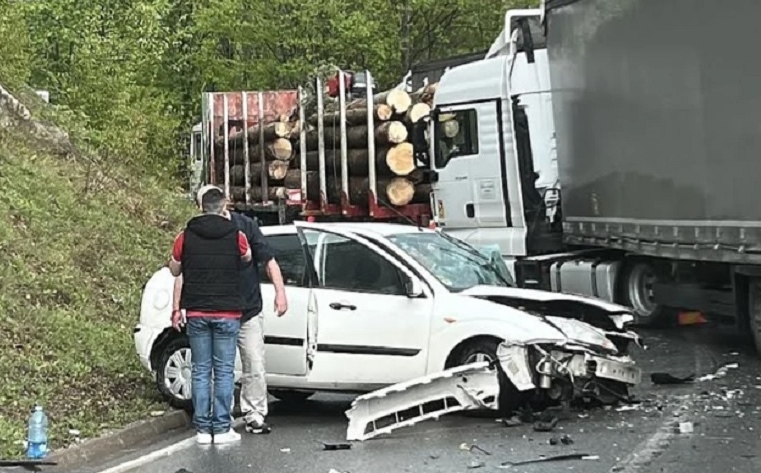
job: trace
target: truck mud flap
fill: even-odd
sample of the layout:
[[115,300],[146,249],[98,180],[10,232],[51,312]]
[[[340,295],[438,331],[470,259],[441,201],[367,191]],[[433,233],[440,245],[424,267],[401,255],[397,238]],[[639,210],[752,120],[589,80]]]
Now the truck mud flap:
[[431,419],[436,419],[442,415],[481,408],[496,409],[499,392],[499,384],[496,371],[490,368],[489,362],[479,362],[453,368],[440,372],[387,387],[356,398],[346,413],[349,420],[347,431],[347,441],[362,441]]

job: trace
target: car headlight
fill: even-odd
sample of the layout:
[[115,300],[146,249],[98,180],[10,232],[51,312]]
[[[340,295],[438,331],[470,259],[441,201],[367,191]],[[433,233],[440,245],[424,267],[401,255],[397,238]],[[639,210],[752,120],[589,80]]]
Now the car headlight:
[[164,289],[160,289],[154,294],[153,299],[153,305],[156,310],[161,310],[166,307],[169,303],[171,298],[170,297],[169,291]]
[[580,321],[558,317],[546,317],[550,322],[558,328],[570,339],[577,342],[588,345],[599,346],[617,353],[616,345],[606,337],[605,334],[598,330],[594,327]]

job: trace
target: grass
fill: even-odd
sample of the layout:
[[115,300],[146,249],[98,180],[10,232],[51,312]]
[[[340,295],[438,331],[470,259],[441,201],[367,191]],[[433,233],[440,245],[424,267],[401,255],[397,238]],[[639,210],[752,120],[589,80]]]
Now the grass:
[[132,341],[132,329],[137,320],[142,287],[152,273],[165,263],[174,234],[194,211],[179,190],[151,178],[132,175],[116,166],[105,171],[82,157],[62,157],[22,126],[0,128],[0,331],[0,458],[21,456],[27,419],[35,402],[42,402],[50,418],[50,444],[57,449],[73,441],[69,429],[78,429],[83,437],[91,437],[148,416],[151,411],[164,408],[149,376],[139,364]]

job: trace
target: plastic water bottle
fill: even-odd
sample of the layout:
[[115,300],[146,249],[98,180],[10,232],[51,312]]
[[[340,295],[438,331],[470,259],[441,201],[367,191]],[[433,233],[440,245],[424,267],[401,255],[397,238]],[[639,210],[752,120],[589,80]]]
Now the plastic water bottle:
[[47,416],[40,405],[36,405],[34,410],[28,421],[27,448],[27,457],[31,459],[42,459],[47,455],[48,431],[48,420]]

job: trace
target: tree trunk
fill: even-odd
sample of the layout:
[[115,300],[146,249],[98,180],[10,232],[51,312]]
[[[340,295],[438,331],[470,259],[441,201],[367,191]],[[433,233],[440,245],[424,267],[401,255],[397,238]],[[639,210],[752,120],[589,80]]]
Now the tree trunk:
[[411,125],[416,123],[426,117],[430,115],[431,108],[428,104],[424,103],[417,103],[410,107],[406,114],[405,118],[405,122]]
[[397,206],[404,206],[411,202],[415,193],[415,187],[413,183],[407,179],[403,178],[395,178],[388,182],[385,188],[385,194],[390,204]]
[[[375,149],[376,176],[405,175],[415,169],[414,153],[411,144],[404,142],[389,148]],[[358,176],[367,177],[369,172],[368,165],[369,156],[367,149],[359,149],[349,148],[347,152],[347,163],[350,176]],[[325,163],[327,172],[332,175],[334,168],[339,175],[341,168],[340,157],[340,150],[325,150]],[[307,170],[319,171],[319,151],[308,151],[307,156]]]
[[[268,200],[275,201],[287,198],[287,193],[285,187],[273,186],[268,186]],[[237,187],[231,187],[231,195],[234,202],[245,202],[245,187],[235,186]],[[251,188],[250,191],[251,202],[263,202],[262,186],[256,186]]]
[[[278,138],[284,138],[289,136],[291,132],[291,126],[287,123],[283,121],[265,123],[263,129],[265,142],[274,140]],[[256,125],[248,128],[248,140],[249,144],[255,144],[259,142],[260,136],[260,126]],[[242,130],[229,134],[229,139],[230,147],[234,144],[239,147],[242,147],[244,134]],[[224,144],[224,135],[215,140],[215,145],[223,148]]]
[[274,160],[268,163],[268,174],[269,178],[276,181],[283,180],[289,170],[289,162],[285,161],[278,160]]
[[[279,138],[269,143],[265,143],[264,147],[265,157],[266,161],[274,160],[289,161],[294,157],[293,145],[290,140],[283,138]],[[252,146],[249,150],[250,159],[253,161],[260,161],[262,149],[258,144],[256,146]]]
[[[399,114],[404,114],[412,104],[412,100],[410,96],[406,91],[397,89],[392,89],[387,91],[381,92],[373,95],[373,104],[385,104],[391,107],[394,113]],[[347,104],[347,109],[367,108],[367,99],[358,99]]]
[[[232,186],[245,186],[245,170],[244,165],[238,164],[230,167],[230,181]],[[250,163],[250,185],[258,185],[261,180],[261,163]],[[217,171],[218,179],[222,182],[224,182],[224,166],[217,166]]]
[[[367,123],[367,107],[363,108],[347,109],[346,114],[346,120],[347,126],[363,125]],[[374,105],[374,116],[375,120],[381,122],[390,120],[393,114],[393,109],[388,105],[384,104]],[[329,112],[324,114],[323,119],[324,126],[340,127],[340,112]],[[318,115],[313,115],[307,120],[310,125],[317,126],[318,122]]]
[[432,105],[434,96],[438,85],[438,83],[432,83],[425,86],[410,94],[413,103],[424,103],[428,105]]
[[[408,136],[408,131],[405,125],[399,121],[388,121],[380,123],[375,129],[374,134],[376,147],[392,144],[396,144],[404,142]],[[368,133],[367,126],[358,126],[347,127],[347,144],[348,148],[367,148],[367,143]],[[326,149],[340,149],[340,126],[334,127],[325,127],[324,131],[325,145]],[[318,132],[315,130],[307,133],[306,139],[307,143],[307,150],[313,150],[318,148]]]
[[[415,185],[406,178],[397,177],[392,179],[384,178],[376,180],[377,186],[376,190],[379,202],[399,206],[407,205],[416,201],[422,203],[427,202],[426,185],[420,185],[420,191],[418,191]],[[349,191],[350,201],[352,205],[368,205],[369,189],[369,179],[362,177],[351,177],[349,183]],[[430,192],[430,186],[427,186],[427,191]]]

